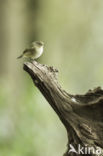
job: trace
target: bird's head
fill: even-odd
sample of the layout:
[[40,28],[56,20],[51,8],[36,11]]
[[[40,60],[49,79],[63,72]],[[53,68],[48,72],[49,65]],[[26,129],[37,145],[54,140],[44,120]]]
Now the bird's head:
[[36,42],[32,42],[32,46],[35,46],[40,47],[44,46],[44,42],[40,41],[34,41]]

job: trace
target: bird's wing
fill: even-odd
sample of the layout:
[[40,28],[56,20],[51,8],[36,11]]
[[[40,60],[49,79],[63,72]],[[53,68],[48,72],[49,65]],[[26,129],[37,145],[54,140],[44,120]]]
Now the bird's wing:
[[28,57],[33,55],[35,53],[35,49],[33,48],[34,49],[30,48],[27,48],[29,49],[25,49],[23,53],[24,55]]

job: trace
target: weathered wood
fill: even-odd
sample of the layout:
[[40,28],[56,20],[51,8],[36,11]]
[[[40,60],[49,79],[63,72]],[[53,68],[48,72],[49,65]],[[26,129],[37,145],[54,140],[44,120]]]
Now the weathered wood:
[[[32,61],[34,62],[28,62],[24,63],[24,70],[29,73],[34,83],[47,100],[56,113],[59,117],[65,127],[67,131],[68,139],[67,152],[63,155],[66,156],[75,156],[79,155],[77,153],[69,152],[70,148],[70,144],[71,145],[78,151],[78,144],[79,144],[84,147],[91,146],[96,148],[100,147],[100,149],[103,149],[103,90],[99,87],[93,90],[89,90],[85,95],[73,95],[69,94],[65,91],[62,89],[57,80],[58,71],[52,67],[49,67],[36,62],[37,61]],[[90,156],[94,155],[92,150],[91,153],[86,155]],[[81,153],[80,152],[79,156],[83,154]]]

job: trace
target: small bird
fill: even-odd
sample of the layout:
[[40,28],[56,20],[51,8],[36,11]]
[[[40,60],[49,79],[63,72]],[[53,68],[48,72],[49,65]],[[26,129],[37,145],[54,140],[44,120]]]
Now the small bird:
[[36,42],[32,42],[30,47],[24,50],[22,54],[18,57],[17,58],[17,59],[22,58],[28,58],[33,60],[38,58],[42,55],[44,47],[44,43],[41,41],[34,41]]

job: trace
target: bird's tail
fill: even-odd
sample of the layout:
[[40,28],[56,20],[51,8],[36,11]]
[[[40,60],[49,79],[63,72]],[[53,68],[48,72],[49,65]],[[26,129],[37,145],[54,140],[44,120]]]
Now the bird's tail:
[[20,56],[16,58],[19,59],[23,57],[23,55],[20,55]]

